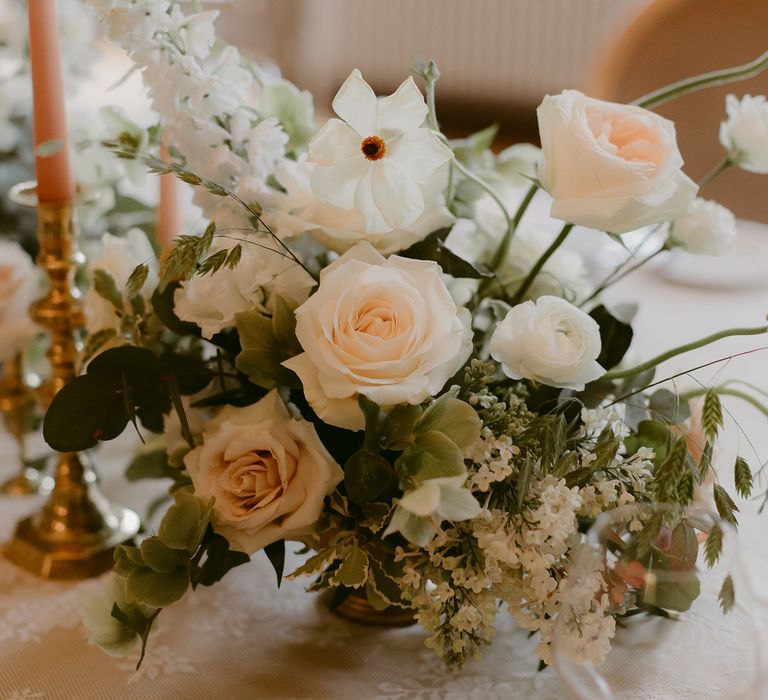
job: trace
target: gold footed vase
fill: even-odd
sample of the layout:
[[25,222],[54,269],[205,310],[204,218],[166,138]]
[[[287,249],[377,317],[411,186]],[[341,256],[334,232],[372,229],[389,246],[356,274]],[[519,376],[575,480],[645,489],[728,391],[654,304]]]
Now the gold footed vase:
[[348,620],[369,626],[392,627],[406,627],[415,624],[415,611],[397,606],[389,606],[380,610],[373,607],[368,601],[364,590],[353,590],[333,612],[338,615]]
[[23,357],[21,353],[5,363],[0,384],[0,408],[5,426],[18,445],[18,459],[20,466],[18,473],[0,485],[0,495],[15,497],[50,493],[53,483],[51,478],[43,475],[37,470],[27,466],[26,439],[29,424],[35,404],[35,399],[25,380],[23,368]]
[[[112,567],[114,546],[133,540],[139,529],[139,516],[132,511],[109,503],[98,490],[93,466],[85,454],[60,453],[56,464],[53,490],[41,511],[18,523],[14,537],[3,549],[4,556],[24,569],[46,578],[75,579],[96,576]],[[49,287],[47,294],[32,306],[31,318],[50,331],[51,340],[48,355],[51,366],[51,377],[39,394],[45,409],[55,395],[77,372],[80,329],[83,325],[83,313],[74,280],[75,267],[79,258],[76,245],[77,229],[74,205],[70,202],[38,202],[34,183],[22,183],[11,190],[11,199],[18,204],[37,208],[37,232],[40,248],[37,263],[47,272]]]

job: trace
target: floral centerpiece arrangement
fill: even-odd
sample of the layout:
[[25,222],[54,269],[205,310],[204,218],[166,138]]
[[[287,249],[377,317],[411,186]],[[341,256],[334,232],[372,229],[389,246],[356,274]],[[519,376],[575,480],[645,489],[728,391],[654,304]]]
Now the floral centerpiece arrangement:
[[[663,238],[659,251],[678,246],[700,253],[721,252],[734,237],[734,217],[720,205],[697,198],[698,185],[684,174],[672,123],[648,109],[685,92],[760,71],[768,61],[687,81],[627,105],[602,102],[572,90],[545,98],[538,111],[542,148],[516,147],[494,155],[489,131],[455,142],[440,133],[435,106],[436,66],[425,62],[408,78],[390,96],[378,97],[355,69],[332,101],[336,116],[314,129],[311,97],[283,79],[269,79],[231,47],[215,44],[214,12],[187,14],[183,3],[165,0],[99,0],[94,3],[113,38],[123,44],[140,68],[171,144],[171,163],[148,156],[130,134],[108,144],[120,158],[142,160],[155,172],[175,174],[193,187],[208,223],[204,231],[182,236],[160,262],[145,257],[119,285],[107,264],[94,267],[94,295],[104,325],[88,337],[84,373],[58,393],[45,419],[45,439],[58,451],[82,450],[118,436],[130,422],[147,439],[127,476],[171,478],[172,501],[156,531],[135,546],[118,546],[107,606],[86,615],[95,642],[116,655],[145,645],[157,614],[198,586],[210,586],[263,549],[281,578],[287,541],[306,554],[293,576],[310,576],[310,591],[332,590],[332,608],[360,595],[375,609],[410,609],[428,632],[427,644],[451,666],[460,666],[492,639],[495,616],[508,613],[539,638],[538,655],[548,665],[555,620],[563,615],[574,655],[597,662],[606,657],[619,615],[687,609],[698,594],[697,585],[646,586],[646,572],[673,567],[694,568],[698,547],[691,522],[647,517],[644,505],[666,502],[688,507],[711,484],[712,503],[722,520],[735,522],[737,507],[725,488],[713,479],[710,456],[724,417],[717,386],[702,390],[699,438],[686,437],[689,405],[654,373],[660,362],[728,336],[766,333],[766,326],[729,329],[673,349],[660,344],[657,357],[630,363],[632,308],[609,309],[599,301],[603,289],[645,260],[628,249],[626,263],[601,283],[591,282],[583,259],[560,245],[583,226],[605,232],[606,244],[624,245],[622,234],[644,227]],[[733,164],[768,172],[768,108],[763,97],[730,98],[721,137],[727,152],[718,172]],[[622,566],[599,568],[589,580],[572,581],[567,573],[589,525],[601,512],[636,503],[633,541],[617,554]],[[557,235],[528,226],[532,200],[547,202],[562,227]],[[720,557],[723,530],[716,523],[702,544],[710,566]],[[750,494],[754,476],[741,456],[734,465],[736,488]],[[733,582],[726,577],[720,596],[724,611],[733,605]]]

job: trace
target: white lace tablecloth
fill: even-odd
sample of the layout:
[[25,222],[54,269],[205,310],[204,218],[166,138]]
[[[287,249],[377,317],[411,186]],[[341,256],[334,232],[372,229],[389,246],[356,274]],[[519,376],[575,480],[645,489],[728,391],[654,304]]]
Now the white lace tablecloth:
[[[212,589],[202,589],[163,613],[142,670],[134,671],[135,659],[113,659],[87,644],[87,633],[79,622],[78,605],[100,582],[58,583],[36,579],[0,559],[0,700],[187,700],[273,698],[383,699],[562,699],[569,696],[553,670],[538,672],[533,650],[536,642],[515,629],[505,613],[500,614],[497,637],[480,662],[470,662],[462,673],[449,673],[424,645],[420,628],[378,629],[355,625],[331,615],[318,595],[305,593],[303,581],[285,582],[278,594],[272,569],[261,554]],[[641,330],[633,351],[642,357],[724,327],[759,325],[768,311],[768,283],[743,289],[730,288],[721,279],[711,288],[714,276],[706,273],[700,289],[672,283],[659,268],[636,274],[612,293],[613,301],[637,300],[642,303],[636,326]],[[768,459],[767,418],[736,400],[727,400],[727,435],[719,451],[725,483],[737,448],[754,466]],[[108,496],[143,512],[152,496],[163,488],[157,484],[128,485],[121,476],[133,438],[128,435],[103,449],[100,459],[104,490]],[[758,584],[768,588],[767,514],[759,520],[756,502],[742,503],[742,551]],[[768,228],[742,223],[742,240],[735,254],[720,262],[729,279],[739,281],[747,258],[753,266],[757,258],[768,272]],[[768,351],[754,353],[694,374],[704,384],[738,375],[768,391]],[[768,345],[768,338],[735,338],[668,363],[659,376],[743,350]],[[0,540],[9,537],[16,521],[39,506],[37,499],[0,499]],[[693,699],[685,678],[708,670],[680,667],[670,679],[669,692],[657,697]],[[0,436],[0,477],[10,474],[13,462],[11,442]],[[648,699],[640,678],[635,697]],[[677,386],[696,386],[694,379],[680,378]],[[714,611],[711,626],[716,637],[718,618]]]

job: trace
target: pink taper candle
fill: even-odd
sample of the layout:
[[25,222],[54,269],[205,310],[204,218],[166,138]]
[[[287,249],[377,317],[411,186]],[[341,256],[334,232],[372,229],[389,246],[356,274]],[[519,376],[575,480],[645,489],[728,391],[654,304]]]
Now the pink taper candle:
[[[171,173],[160,175],[160,192],[156,226],[157,240],[161,250],[171,249],[173,239],[181,232],[182,222],[177,179],[175,175]],[[165,137],[163,138],[160,155],[161,159],[165,161],[169,160]]]
[[61,148],[46,156],[36,152],[36,171],[38,199],[42,202],[70,201],[74,198],[75,190],[69,158],[62,72],[61,66],[55,0],[28,0],[30,58],[33,88],[33,106],[34,142],[36,147],[53,142],[61,142]]

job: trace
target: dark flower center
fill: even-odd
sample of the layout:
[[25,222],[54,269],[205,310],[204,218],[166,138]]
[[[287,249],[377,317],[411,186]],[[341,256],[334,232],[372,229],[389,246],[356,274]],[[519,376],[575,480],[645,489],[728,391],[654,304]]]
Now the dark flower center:
[[373,135],[364,139],[361,144],[361,151],[367,160],[375,161],[381,159],[386,154],[386,146],[384,141],[379,136]]

